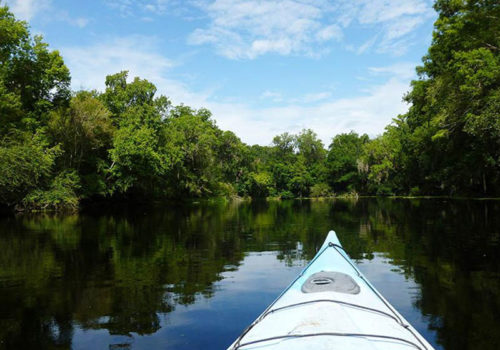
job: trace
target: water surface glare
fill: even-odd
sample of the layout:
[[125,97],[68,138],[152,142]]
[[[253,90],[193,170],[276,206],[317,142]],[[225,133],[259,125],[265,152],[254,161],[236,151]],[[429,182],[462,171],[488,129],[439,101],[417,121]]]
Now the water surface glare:
[[363,198],[358,200],[308,200],[228,203],[222,202],[203,202],[187,204],[158,204],[148,207],[90,208],[76,215],[26,215],[0,217],[0,349],[225,349],[274,299],[294,278],[314,255],[330,229],[334,229],[348,252],[371,282],[436,349],[500,349],[500,343],[500,200],[408,199]]

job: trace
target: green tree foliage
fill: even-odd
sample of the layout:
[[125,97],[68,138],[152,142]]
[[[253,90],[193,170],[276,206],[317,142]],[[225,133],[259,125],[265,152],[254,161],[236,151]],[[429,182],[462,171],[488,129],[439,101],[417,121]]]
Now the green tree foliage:
[[221,168],[217,162],[218,156],[218,137],[221,133],[211,118],[210,112],[204,109],[197,111],[185,106],[180,106],[173,109],[170,117],[166,122],[165,136],[170,144],[170,150],[175,150],[176,154],[173,164],[171,182],[172,190],[176,196],[198,197],[203,196],[215,195],[218,181],[221,177]]
[[371,194],[386,195],[396,194],[398,191],[397,184],[392,180],[398,177],[398,172],[402,170],[397,165],[396,157],[400,154],[400,139],[396,133],[398,129],[389,126],[385,134],[369,142],[364,144],[363,151],[358,160],[359,179],[366,183],[366,191]]
[[303,156],[306,164],[310,166],[321,162],[325,159],[326,153],[322,142],[312,130],[308,129],[305,129],[295,137],[295,143],[298,150],[298,154]]
[[428,53],[423,59],[423,65],[416,68],[420,78],[412,82],[412,89],[404,99],[412,105],[407,113],[399,117],[375,145],[368,148],[364,157],[368,164],[372,185],[383,184],[384,190],[404,194],[411,193],[460,195],[500,195],[500,56],[500,8],[497,1],[487,0],[437,0],[434,7],[439,14]]
[[322,142],[312,130],[308,129],[303,129],[296,137],[296,146],[298,151],[298,155],[303,158],[306,166],[309,170],[309,176],[311,177],[311,181],[315,183],[325,182],[327,181],[328,173],[325,161],[326,159],[327,153]]
[[349,193],[388,195],[500,195],[500,8],[494,0],[437,0],[434,7],[440,16],[435,24],[432,43],[421,67],[417,67],[419,79],[412,82],[411,91],[403,98],[412,105],[407,114],[397,116],[382,135],[372,140],[354,132],[334,136],[327,150],[312,130],[305,129],[297,134],[284,133],[275,137],[269,146],[247,146],[233,132],[220,130],[208,110],[181,105],[173,106],[167,97],[158,94],[155,84],[139,77],[129,78],[127,70],[105,77],[105,92],[89,91],[69,92],[70,74],[59,53],[49,49],[40,36],[31,36],[25,22],[16,20],[6,6],[0,7],[0,198],[0,204],[22,208],[76,208],[81,199],[116,198],[133,199],[238,196],[291,198]]
[[71,99],[69,108],[62,109],[52,112],[48,125],[54,141],[60,144],[64,153],[61,160],[63,167],[79,170],[84,166],[88,166],[96,161],[91,159],[98,154],[102,155],[104,150],[108,149],[112,143],[112,138],[114,130],[108,109],[91,93],[83,91],[78,93]]
[[48,141],[45,130],[49,112],[66,105],[70,97],[69,84],[70,80],[69,71],[57,51],[50,51],[40,36],[31,37],[26,22],[16,20],[6,6],[0,6],[0,75],[0,200],[2,204],[19,205],[25,196],[35,190],[47,187],[55,170],[56,157],[61,154],[59,146]]
[[71,100],[68,108],[61,108],[51,113],[48,124],[48,130],[54,144],[58,142],[64,152],[58,160],[60,169],[75,169],[81,179],[82,185],[81,192],[84,197],[91,197],[95,195],[105,195],[108,191],[106,182],[109,154],[109,150],[112,144],[115,127],[112,122],[111,115],[108,109],[97,97],[98,93],[82,91],[77,93]]
[[247,193],[253,197],[260,198],[264,198],[274,193],[273,192],[273,180],[272,175],[264,171],[256,173],[252,172],[249,175],[246,186],[247,188]]
[[38,188],[31,192],[21,201],[24,208],[38,210],[44,210],[48,209],[52,210],[69,209],[76,209],[78,206],[79,199],[76,192],[80,186],[79,181],[79,177],[75,171],[69,172],[62,172],[54,178],[46,189]]
[[302,130],[299,134],[295,135],[286,133],[276,136],[273,140],[273,145],[266,150],[260,148],[260,153],[263,153],[264,157],[260,156],[256,158],[258,161],[258,168],[272,175],[272,180],[274,187],[274,193],[282,198],[307,197],[310,193],[310,187],[315,183],[321,181],[325,178],[326,174],[324,162],[325,160],[326,152],[321,141],[312,130]]
[[41,36],[31,37],[25,22],[16,20],[6,6],[0,6],[0,26],[2,30],[0,36],[0,115],[1,119],[0,134],[6,134],[13,128],[34,131],[37,127],[42,125],[47,112],[57,106],[65,105],[69,99],[70,92],[69,88],[70,78],[69,69],[65,66],[62,58],[57,51],[50,51],[47,44],[43,42]]
[[222,177],[223,181],[230,184],[235,184],[237,187],[241,187],[244,180],[247,175],[251,163],[250,160],[250,152],[249,147],[244,144],[232,131],[222,131],[218,138],[218,154],[217,161],[222,173]]
[[327,162],[328,175],[329,183],[335,192],[345,192],[356,191],[360,192],[364,189],[363,186],[361,174],[358,168],[358,163],[361,156],[364,145],[368,143],[369,139],[366,134],[361,136],[354,132],[347,134],[341,134],[334,137],[329,147]]
[[163,120],[171,103],[163,96],[156,97],[156,87],[146,80],[135,78],[131,83],[127,82],[128,72],[124,71],[119,73],[106,77],[106,90],[100,97],[110,111],[112,116],[113,122],[117,129],[114,135],[112,146],[109,151],[111,163],[109,167],[109,175],[112,182],[110,192],[127,193],[150,196],[158,192],[162,193],[165,183],[164,179],[172,165],[169,155],[164,149],[165,142],[163,132]]
[[45,136],[39,133],[34,135],[26,133],[16,138],[5,138],[0,143],[0,201],[5,204],[10,205],[15,205],[20,203],[27,194],[34,190],[44,187],[49,180],[52,173],[56,157],[60,152],[58,147],[49,148],[45,140]]
[[312,178],[310,174],[309,170],[306,165],[307,162],[305,157],[299,155],[294,163],[291,167],[291,178],[288,183],[288,187],[291,192],[297,197],[307,197],[310,192],[310,187],[312,184]]
[[314,198],[315,197],[328,197],[332,195],[332,193],[331,189],[329,185],[325,183],[316,183],[311,187],[311,191],[310,196]]

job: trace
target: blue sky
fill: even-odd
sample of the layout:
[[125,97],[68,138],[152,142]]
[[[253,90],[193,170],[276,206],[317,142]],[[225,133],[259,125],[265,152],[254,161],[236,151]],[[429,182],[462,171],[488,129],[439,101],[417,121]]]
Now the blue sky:
[[414,67],[419,64],[431,41],[433,23],[437,17],[429,0],[106,0],[99,1],[43,0],[4,0],[18,17],[28,21],[34,34],[42,34],[51,47],[60,51],[71,71],[73,89],[103,89],[105,75],[128,69],[131,77],[139,76],[155,83],[161,93],[171,98],[173,103],[209,108],[221,129],[234,131],[246,143],[270,144],[273,136],[285,132],[297,133],[303,128],[312,128],[327,146],[336,134],[353,130],[373,137],[383,132],[385,126],[400,113],[404,113],[408,107],[401,98],[409,89],[409,83],[415,76]]

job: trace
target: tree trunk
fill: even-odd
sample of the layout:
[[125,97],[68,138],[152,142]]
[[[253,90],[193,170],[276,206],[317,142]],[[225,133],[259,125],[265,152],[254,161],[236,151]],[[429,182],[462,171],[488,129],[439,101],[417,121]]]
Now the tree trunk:
[[483,185],[483,192],[485,195],[487,190],[486,179],[484,171],[482,175]]

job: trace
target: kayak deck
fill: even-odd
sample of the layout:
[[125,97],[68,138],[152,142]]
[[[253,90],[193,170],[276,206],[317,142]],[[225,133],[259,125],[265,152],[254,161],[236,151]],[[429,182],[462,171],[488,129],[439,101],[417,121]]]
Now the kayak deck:
[[414,349],[430,350],[434,349],[380,294],[362,274],[344,251],[335,233],[331,230],[325,242],[314,258],[295,280],[243,333],[229,348],[231,350],[242,349],[284,349],[288,350],[301,349],[356,349],[391,350]]

